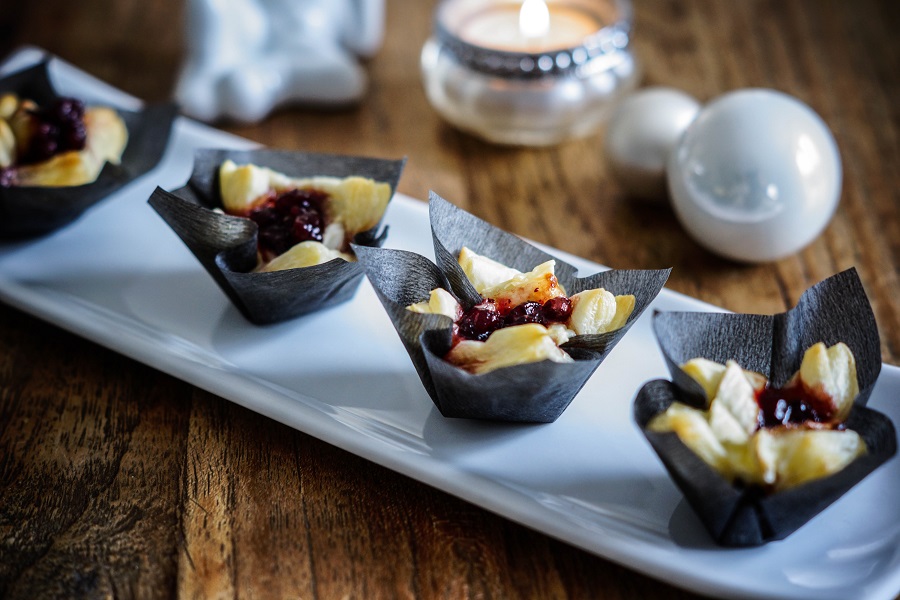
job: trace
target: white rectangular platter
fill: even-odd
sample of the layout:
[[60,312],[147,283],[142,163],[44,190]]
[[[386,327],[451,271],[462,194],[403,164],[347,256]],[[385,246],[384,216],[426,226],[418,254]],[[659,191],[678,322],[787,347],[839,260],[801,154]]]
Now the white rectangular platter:
[[[367,281],[352,301],[335,309],[274,326],[256,327],[245,321],[177,237],[145,202],[156,185],[172,190],[184,184],[190,172],[195,147],[246,147],[248,142],[181,118],[162,162],[154,171],[99,204],[71,226],[34,241],[0,244],[0,300],[283,423],[559,539],[672,584],[715,596],[758,598],[893,598],[900,590],[900,461],[896,457],[786,540],[753,549],[725,550],[714,546],[630,417],[634,395],[646,380],[668,376],[649,325],[651,310],[716,310],[666,289],[607,359],[557,422],[549,425],[505,425],[443,418],[427,396],[399,339]],[[433,256],[426,204],[398,194],[385,217],[391,231],[386,245]],[[61,92],[128,108],[138,102],[58,60],[50,69]],[[900,423],[900,368],[885,365],[869,405]],[[1,69],[8,72],[40,60],[41,51],[24,48]],[[598,265],[557,251],[586,275],[603,268]]]

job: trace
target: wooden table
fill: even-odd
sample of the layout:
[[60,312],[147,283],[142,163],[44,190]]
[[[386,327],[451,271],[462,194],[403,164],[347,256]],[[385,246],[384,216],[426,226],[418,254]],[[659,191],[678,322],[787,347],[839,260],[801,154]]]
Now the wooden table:
[[[606,598],[691,597],[685,593],[549,538],[279,424],[5,306],[0,306],[0,596],[15,598],[72,597],[337,597]],[[644,83],[679,87],[703,100],[742,86],[775,87],[814,107],[834,131],[845,166],[841,207],[826,232],[802,252],[772,264],[742,266],[711,256],[685,234],[668,208],[653,209],[628,200],[611,180],[603,159],[601,134],[545,150],[497,148],[461,134],[441,122],[423,96],[417,55],[429,31],[433,2],[390,0],[385,46],[368,64],[372,87],[359,107],[331,112],[287,108],[257,126],[221,125],[224,129],[275,147],[410,158],[399,191],[423,199],[431,188],[498,226],[620,269],[675,267],[668,287],[736,311],[774,313],[793,305],[805,288],[840,270],[856,266],[871,300],[880,328],[884,361],[900,365],[900,43],[900,4],[891,0],[805,0],[722,2],[711,0],[636,0],[636,47],[645,69]],[[184,3],[173,0],[44,0],[6,3],[0,15],[0,54],[27,43],[45,48],[115,86],[152,102],[169,96],[183,50]]]

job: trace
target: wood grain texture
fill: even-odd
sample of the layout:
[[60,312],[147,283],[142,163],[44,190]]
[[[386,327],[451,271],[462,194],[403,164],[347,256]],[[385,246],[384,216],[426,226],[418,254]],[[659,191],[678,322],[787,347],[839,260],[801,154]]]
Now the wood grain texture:
[[[692,596],[527,529],[222,400],[0,304],[0,597],[273,598],[687,598]],[[372,82],[362,104],[343,110],[284,109],[259,125],[220,124],[222,128],[274,147],[410,158],[399,191],[423,199],[430,189],[501,227],[608,265],[625,268],[675,267],[668,287],[736,311],[773,313],[793,305],[805,288],[838,271],[855,265],[873,303],[886,362],[900,364],[900,48],[900,4],[891,0],[743,0],[636,0],[635,44],[647,84],[677,86],[704,101],[738,87],[775,87],[811,105],[834,131],[844,163],[843,199],[834,220],[818,240],[794,256],[766,265],[739,265],[710,256],[683,232],[669,209],[632,202],[612,182],[603,160],[602,133],[550,149],[501,149],[460,133],[443,124],[426,101],[419,76],[418,53],[429,32],[434,1],[389,0],[385,46],[367,65]],[[6,3],[0,14],[0,55],[26,43],[41,46],[118,87],[153,102],[169,97],[183,50],[183,0],[44,0]]]

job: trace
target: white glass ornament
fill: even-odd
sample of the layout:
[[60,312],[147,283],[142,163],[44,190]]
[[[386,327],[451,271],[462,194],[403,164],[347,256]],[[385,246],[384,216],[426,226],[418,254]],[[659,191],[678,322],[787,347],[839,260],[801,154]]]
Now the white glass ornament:
[[604,145],[606,158],[612,175],[628,196],[663,202],[667,199],[666,176],[666,166],[669,154],[684,132],[700,111],[702,105],[688,94],[672,88],[649,87],[628,96],[614,111],[607,126]]
[[816,238],[828,224],[836,209],[840,195],[842,174],[840,155],[835,140],[826,124],[811,108],[789,95],[768,89],[745,89],[726,94],[709,103],[691,124],[669,156],[667,170],[669,189],[674,210],[685,229],[704,247],[727,258],[750,263],[775,260],[797,252]]

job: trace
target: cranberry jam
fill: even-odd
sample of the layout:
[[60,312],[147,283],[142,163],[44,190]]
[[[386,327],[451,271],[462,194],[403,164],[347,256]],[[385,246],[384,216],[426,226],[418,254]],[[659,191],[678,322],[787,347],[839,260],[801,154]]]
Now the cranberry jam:
[[777,388],[768,386],[757,393],[757,402],[760,408],[758,418],[759,428],[772,427],[783,425],[797,425],[805,423],[826,423],[833,417],[833,404],[820,398],[814,394],[803,385],[796,385],[785,388]]
[[[59,98],[47,106],[29,112],[33,125],[30,139],[15,163],[22,165],[33,164],[48,160],[58,154],[69,151],[79,151],[85,149],[87,138],[86,127],[84,121],[85,106],[81,101],[73,98]],[[0,168],[0,187],[12,187],[17,185],[17,176],[16,165]]]
[[531,323],[535,323],[547,326],[556,323],[565,323],[572,313],[572,301],[566,297],[557,297],[546,301],[543,305],[538,302],[528,301],[514,307],[505,306],[500,308],[493,299],[487,299],[469,309],[458,321],[456,331],[460,339],[483,341],[487,339],[493,331],[506,327]]
[[68,151],[79,151],[85,148],[87,135],[84,120],[85,107],[81,101],[73,98],[59,98],[52,103],[30,113],[34,120],[34,131],[26,150],[18,162],[22,164],[30,164],[44,161],[60,153]]
[[322,241],[326,224],[325,206],[328,196],[324,191],[306,189],[295,189],[272,196],[252,209],[247,216],[259,226],[258,242],[260,251],[266,260],[282,254],[298,243],[305,241]]
[[0,168],[0,187],[11,187],[17,184],[16,168],[12,167],[6,167],[4,168]]

